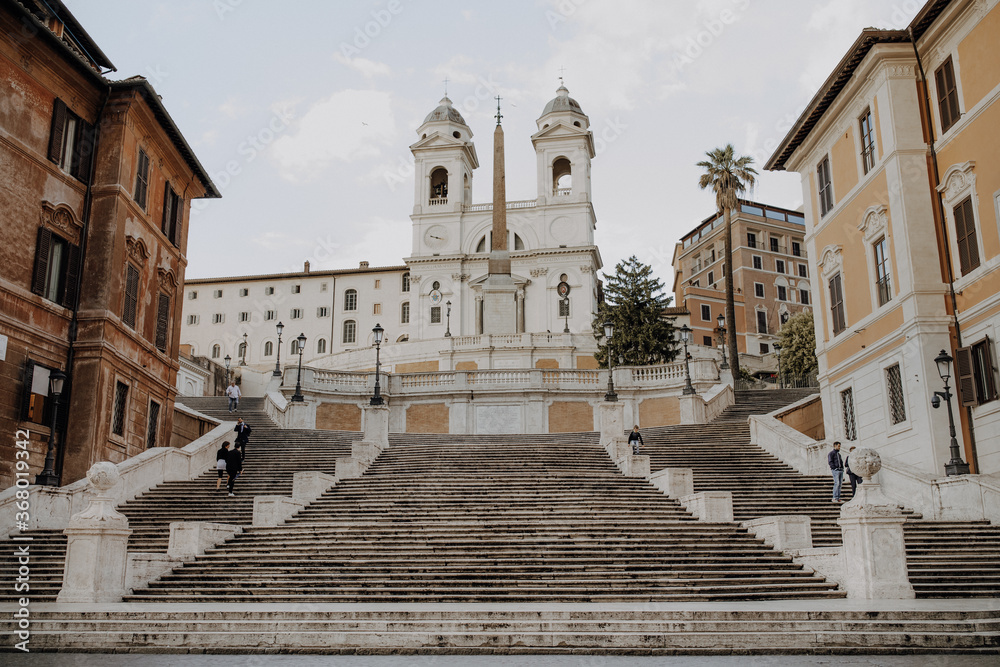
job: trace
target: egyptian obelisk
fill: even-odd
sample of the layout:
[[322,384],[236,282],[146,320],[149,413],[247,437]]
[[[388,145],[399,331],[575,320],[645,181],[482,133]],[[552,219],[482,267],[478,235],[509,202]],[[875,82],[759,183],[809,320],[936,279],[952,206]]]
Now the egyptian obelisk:
[[494,135],[494,178],[491,247],[488,269],[488,276],[482,288],[483,298],[483,332],[487,334],[507,334],[516,332],[516,309],[515,296],[516,288],[510,274],[510,254],[508,248],[508,235],[506,217],[505,171],[504,160],[504,136],[501,124],[500,97],[498,96],[497,124]]

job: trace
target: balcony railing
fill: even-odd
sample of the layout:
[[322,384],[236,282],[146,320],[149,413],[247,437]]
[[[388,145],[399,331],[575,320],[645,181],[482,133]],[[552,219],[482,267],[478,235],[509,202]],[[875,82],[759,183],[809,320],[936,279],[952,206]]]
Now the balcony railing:
[[[514,209],[533,208],[537,206],[537,200],[530,200],[506,201],[506,208],[509,210]],[[490,211],[494,208],[492,203],[483,203],[464,206],[463,210],[467,212]]]
[[435,198],[430,198],[428,203],[432,206],[437,205],[445,205],[449,202],[447,197],[437,197]]
[[556,187],[558,188],[554,188],[553,193],[556,196],[568,196],[572,194],[572,187],[566,188],[560,188]]

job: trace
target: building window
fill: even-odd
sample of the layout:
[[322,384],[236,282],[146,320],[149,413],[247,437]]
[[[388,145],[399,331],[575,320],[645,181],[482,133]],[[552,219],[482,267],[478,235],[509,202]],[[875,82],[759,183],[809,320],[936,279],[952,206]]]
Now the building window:
[[752,232],[747,232],[747,246],[750,248],[758,248],[756,234]]
[[408,324],[410,321],[410,302],[403,302],[401,305],[400,318],[400,322],[403,324]]
[[711,336],[703,336],[703,345],[707,347],[712,347],[714,346],[713,339]]
[[264,357],[268,357],[273,355],[273,343],[270,341],[266,341],[264,347]]
[[874,258],[876,275],[876,283],[879,306],[883,305],[891,300],[890,280],[888,263],[886,255],[886,240],[884,236],[876,241],[873,245]]
[[711,271],[708,274],[707,279],[707,283],[710,284],[714,284],[715,282],[714,273],[715,272]]
[[198,295],[198,291],[189,291],[188,294],[188,299],[191,300],[197,299]]
[[954,210],[957,243],[960,266],[963,276],[979,267],[980,263],[977,236],[977,232],[971,196],[964,199]]
[[817,167],[818,189],[819,198],[820,202],[821,216],[825,216],[834,206],[831,170],[829,157],[825,157]]
[[357,291],[354,289],[347,289],[344,294],[344,311],[353,311],[357,310]]
[[160,352],[166,352],[170,318],[170,303],[171,299],[170,295],[161,292],[158,296],[156,328],[154,345]]
[[770,244],[770,248],[771,252],[780,252],[779,238],[774,237],[769,238]]
[[785,267],[785,262],[782,260],[776,260],[775,262],[776,272],[782,274],[786,274]]
[[761,355],[764,355],[769,354],[770,350],[769,344],[765,343],[759,343],[759,351]]
[[187,319],[187,324],[190,325],[197,325],[199,322],[199,316],[197,315],[189,315]]
[[797,257],[801,257],[801,246],[800,242],[794,241],[791,243],[792,251],[792,255]]
[[956,350],[955,369],[957,383],[959,390],[959,396],[963,406],[976,406],[998,399],[997,382],[996,378],[997,369],[993,347],[993,342],[988,337],[972,345]]
[[380,303],[377,303],[373,304],[373,315],[381,315],[381,305]]
[[762,256],[752,256],[752,265],[755,270],[763,270],[762,265]]
[[297,294],[301,293],[301,285],[296,284],[291,287],[291,293],[293,294]]
[[249,294],[249,289],[247,288],[241,288],[239,292],[239,296],[242,297],[247,297]]
[[380,289],[380,283],[381,283],[380,279],[375,279],[374,282],[374,288],[376,289]]
[[212,346],[211,354],[211,358],[216,359],[221,356],[221,347],[218,343]]
[[52,233],[49,229],[40,226],[37,240],[36,253],[31,287],[31,291],[46,299],[68,308],[74,307],[80,267],[80,256],[79,247]]
[[136,326],[138,301],[139,282],[140,274],[138,269],[130,263],[126,265],[124,296],[124,300],[122,312],[122,322],[134,330]]
[[885,369],[886,380],[889,402],[891,424],[896,425],[906,420],[906,415],[904,397],[900,367],[898,363]]
[[303,310],[300,308],[294,308],[290,310],[290,318],[294,320],[295,319],[302,319],[303,315]]
[[48,159],[58,165],[73,176],[85,182],[89,181],[91,160],[94,144],[94,136],[93,127],[69,110],[64,102],[57,98],[54,103],[48,151]]
[[763,283],[754,283],[754,293],[757,298],[765,298],[765,289]]
[[764,334],[768,333],[767,316],[766,311],[760,310],[756,311],[757,327],[757,333],[761,333]]
[[326,354],[327,342],[323,337],[317,340],[316,350],[317,354]]
[[247,351],[247,344],[241,342],[238,347],[238,354],[237,356],[241,359],[245,359]]
[[250,314],[251,313],[243,311],[245,312],[240,312],[239,317],[239,321],[242,322],[246,322],[250,321],[251,317],[250,318]]
[[842,283],[840,273],[836,273],[829,281],[829,286],[831,317],[834,335],[837,335],[846,329],[845,307],[844,307]]
[[840,392],[843,422],[844,426],[844,436],[846,440],[852,441],[857,440],[857,432],[854,407],[853,394],[853,390],[849,388]]
[[297,339],[292,339],[290,346],[290,354],[293,355],[298,354],[299,350],[299,344]]
[[356,322],[353,320],[346,320],[343,324],[343,335],[342,342],[346,344],[356,342]]
[[146,211],[147,201],[149,166],[149,158],[145,151],[140,148],[137,164],[137,171],[135,188],[133,198],[139,207]]
[[276,311],[274,310],[266,310],[264,316],[265,321],[272,321],[277,318],[276,317]]
[[324,306],[317,308],[317,318],[324,318],[329,316],[329,308]]
[[430,323],[435,324],[441,324],[441,306],[432,306],[430,312]]
[[328,284],[324,282],[325,283],[321,283],[320,288],[320,293],[324,293],[328,291]]
[[176,194],[168,183],[165,186],[163,214],[161,230],[173,245],[177,246],[179,242],[179,235],[182,209],[180,197]]
[[267,286],[269,287],[265,287],[265,292],[264,290],[265,295],[273,295],[275,292],[275,288],[272,286]]
[[800,303],[804,305],[809,305],[810,301],[809,295],[809,291],[801,288],[800,293]]
[[160,409],[160,404],[154,401],[150,401],[149,406],[149,411],[147,428],[146,443],[147,448],[151,448],[157,445],[158,422]]
[[787,290],[785,286],[780,286],[780,284],[777,288],[777,299],[780,301],[787,301]]
[[875,144],[871,110],[868,107],[859,119],[859,126],[862,146],[861,155],[864,174],[867,174],[875,166]]
[[711,310],[709,305],[702,304],[701,307],[701,319],[704,321],[711,321]]
[[808,269],[806,264],[798,264],[798,273],[799,277],[803,277],[804,278],[808,277]]
[[112,431],[115,435],[124,436],[124,431],[125,419],[129,386],[121,381],[116,381],[115,399],[114,399],[112,419]]
[[219,289],[215,290],[213,294],[214,298],[221,298],[223,295],[223,290]]
[[957,89],[952,59],[950,55],[936,71],[935,80],[941,120],[942,132],[946,132],[958,119],[960,115]]
[[401,292],[410,292],[410,274],[407,272],[402,275],[402,283]]
[[[51,408],[49,400],[49,384],[51,369],[36,363],[30,359],[25,363],[21,416],[22,420],[38,424],[50,424]],[[66,401],[62,401],[63,409],[68,405]]]

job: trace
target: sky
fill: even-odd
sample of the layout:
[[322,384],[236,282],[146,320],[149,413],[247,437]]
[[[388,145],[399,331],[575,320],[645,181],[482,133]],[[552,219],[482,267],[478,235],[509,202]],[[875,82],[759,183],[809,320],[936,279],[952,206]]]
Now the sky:
[[474,174],[473,200],[491,202],[494,97],[503,97],[507,198],[514,200],[536,198],[536,164],[530,137],[545,103],[554,97],[560,77],[589,118],[598,153],[592,163],[592,197],[597,219],[596,238],[607,272],[634,253],[670,288],[673,281],[671,260],[675,243],[715,210],[713,194],[698,188],[699,162],[709,150],[731,142],[739,153],[753,156],[761,174],[752,195],[758,201],[795,209],[802,205],[802,191],[797,174],[763,172],[763,164],[864,27],[904,28],[924,3],[916,0],[446,0],[301,0],[294,3],[256,0],[65,0],[66,5],[118,69],[108,78],[147,77],[223,196],[192,203],[186,278],[198,278],[298,271],[308,259],[313,270],[401,264],[410,255],[413,184],[411,145],[417,128],[446,92],[472,129],[481,165]]

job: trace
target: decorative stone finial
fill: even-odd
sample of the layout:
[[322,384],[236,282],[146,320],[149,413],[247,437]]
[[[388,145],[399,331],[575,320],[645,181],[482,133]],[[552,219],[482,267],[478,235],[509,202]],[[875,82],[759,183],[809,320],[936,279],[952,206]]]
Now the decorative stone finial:
[[102,495],[107,491],[114,487],[120,480],[121,476],[117,469],[116,465],[110,462],[104,461],[95,464],[87,471],[87,477],[93,487]]
[[121,475],[116,465],[110,462],[104,461],[95,464],[88,470],[87,475],[94,493],[88,506],[82,511],[72,516],[70,522],[70,527],[91,526],[103,526],[127,529],[128,523],[127,518],[115,509],[116,501],[110,492],[121,481]]
[[850,454],[850,466],[852,471],[856,474],[864,478],[864,481],[870,483],[872,476],[878,472],[882,466],[880,456],[874,449],[868,448],[862,448]]

